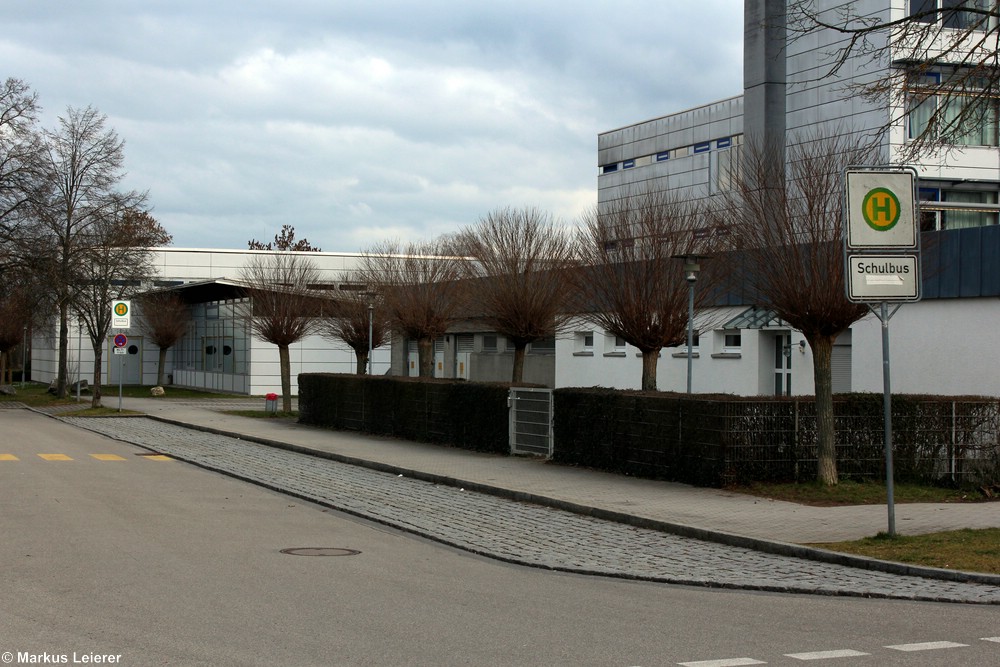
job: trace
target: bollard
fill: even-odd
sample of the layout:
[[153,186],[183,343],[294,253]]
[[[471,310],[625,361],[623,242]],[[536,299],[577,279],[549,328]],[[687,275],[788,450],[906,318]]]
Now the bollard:
[[275,414],[277,411],[277,403],[278,395],[274,393],[269,393],[265,395],[265,412],[269,414]]

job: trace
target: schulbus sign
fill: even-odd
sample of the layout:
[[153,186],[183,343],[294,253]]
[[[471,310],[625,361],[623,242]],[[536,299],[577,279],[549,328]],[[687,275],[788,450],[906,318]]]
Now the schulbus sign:
[[918,257],[913,254],[892,254],[886,255],[864,254],[852,254],[847,257],[848,285],[848,299],[853,302],[900,302],[920,300],[920,282]]

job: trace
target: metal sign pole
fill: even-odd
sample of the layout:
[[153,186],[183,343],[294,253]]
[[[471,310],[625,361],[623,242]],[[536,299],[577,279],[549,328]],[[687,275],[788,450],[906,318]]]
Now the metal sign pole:
[[122,412],[122,394],[123,378],[125,371],[125,355],[118,355],[123,357],[122,358],[120,366],[119,381],[119,391],[118,412]]
[[895,524],[894,497],[894,479],[891,402],[891,377],[888,322],[898,310],[900,305],[896,305],[892,312],[888,312],[888,304],[883,301],[880,305],[880,309],[877,313],[873,307],[868,306],[880,319],[882,327],[883,383],[884,389],[884,446],[886,466],[886,479],[888,522],[888,533],[891,538],[896,535]]

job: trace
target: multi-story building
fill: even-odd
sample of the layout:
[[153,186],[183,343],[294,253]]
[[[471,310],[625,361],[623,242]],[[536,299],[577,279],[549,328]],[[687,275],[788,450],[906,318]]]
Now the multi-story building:
[[[853,85],[877,78],[911,86],[912,76],[896,76],[914,63],[885,60],[906,50],[890,48],[881,52],[887,59],[872,59],[870,53],[853,54],[834,71],[831,57],[847,38],[833,29],[814,31],[805,36],[791,35],[784,22],[786,3],[780,0],[745,0],[744,90],[742,95],[601,133],[598,138],[598,210],[607,210],[618,199],[648,190],[669,192],[686,199],[710,199],[727,191],[749,141],[781,142],[786,146],[822,135],[850,133],[859,143],[877,142],[880,164],[899,164],[910,142],[922,131],[931,110],[946,101],[927,98],[901,123],[898,104],[917,104],[903,95],[888,94],[882,103],[850,93]],[[980,122],[952,136],[955,149],[906,161],[917,171],[924,234],[923,301],[903,306],[890,322],[893,388],[898,392],[1000,395],[1000,363],[981,346],[1000,328],[1000,229],[997,218],[1000,169],[996,99],[980,116]],[[714,314],[712,328],[700,332],[692,361],[695,392],[811,394],[813,389],[810,351],[798,332],[749,303]],[[582,322],[577,333],[556,344],[556,386],[603,384],[637,389],[640,376],[637,352]],[[837,341],[833,361],[835,391],[878,391],[882,389],[881,322],[871,315],[857,323]],[[847,7],[855,14],[888,22],[937,5],[954,9],[950,0],[818,0],[813,6],[833,17]],[[659,389],[684,390],[687,349],[674,348],[662,355],[657,378]],[[931,15],[923,21],[944,21],[940,35],[966,28],[971,17],[961,13]],[[919,76],[934,80],[956,75],[952,66],[919,67]],[[951,99],[946,104],[961,105],[962,99]],[[872,39],[892,39],[881,32]]]

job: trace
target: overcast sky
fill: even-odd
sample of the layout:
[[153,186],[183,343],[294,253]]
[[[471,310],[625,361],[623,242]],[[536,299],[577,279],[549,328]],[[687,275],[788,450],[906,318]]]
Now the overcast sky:
[[284,222],[324,250],[355,252],[383,239],[419,240],[458,230],[498,206],[537,206],[569,222],[596,201],[597,133],[742,93],[742,6],[740,0],[549,0],[455,1],[225,0],[0,0],[0,77],[22,78],[41,97],[45,127],[54,129],[67,107],[96,107],[125,142],[126,188],[147,191],[154,215],[171,234],[177,247],[244,248],[250,238],[270,240]]

